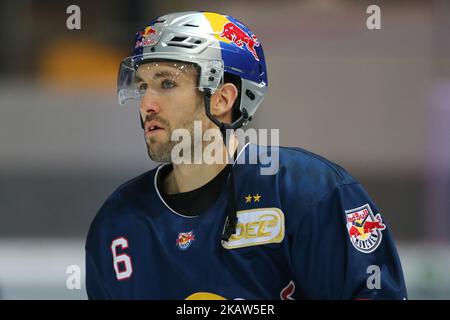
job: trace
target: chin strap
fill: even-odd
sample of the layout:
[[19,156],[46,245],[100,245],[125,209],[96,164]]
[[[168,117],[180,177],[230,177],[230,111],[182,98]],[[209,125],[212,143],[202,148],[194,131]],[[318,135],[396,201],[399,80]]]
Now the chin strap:
[[[229,171],[228,178],[229,191],[228,196],[228,200],[226,212],[227,212],[227,217],[224,229],[221,237],[221,241],[228,241],[231,236],[236,233],[236,229],[238,220],[236,211],[235,186],[233,165],[236,158],[236,152],[231,159],[233,162]],[[206,88],[205,87],[204,92],[205,110],[206,114],[210,120],[214,122],[219,128],[224,142],[225,147],[227,151],[227,156],[230,158],[228,154],[228,141],[226,133],[226,129],[234,129],[238,128],[247,123],[250,119],[247,113],[244,109],[240,118],[231,124],[222,123],[213,116],[210,112],[210,103],[211,93],[210,89]]]
[[227,209],[227,217],[224,230],[222,234],[221,241],[228,241],[231,236],[236,233],[236,229],[238,220],[236,211],[235,188],[233,169],[231,166],[229,174],[229,191]]
[[225,223],[225,227],[221,239],[223,241],[228,241],[231,236],[236,233],[236,229],[238,220],[237,215],[235,193],[235,189],[234,172],[233,168],[237,153],[236,153],[231,157],[229,156],[227,146],[229,141],[226,135],[226,129],[222,125],[219,131],[221,131],[227,154],[227,157],[232,161],[228,176],[228,181],[229,189],[227,207],[227,218]]

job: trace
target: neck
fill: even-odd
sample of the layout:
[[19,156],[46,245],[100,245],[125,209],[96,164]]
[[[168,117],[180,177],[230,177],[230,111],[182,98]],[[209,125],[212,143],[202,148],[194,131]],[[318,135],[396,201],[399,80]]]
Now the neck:
[[[224,169],[226,165],[230,162],[225,145],[221,144],[220,151],[221,152],[223,161],[221,163],[205,164],[207,163],[199,164],[174,164],[173,169],[167,176],[164,182],[163,182],[166,193],[171,194],[187,192],[194,190],[206,184],[219,174],[218,173]],[[238,146],[238,142],[235,136],[231,134],[228,150],[230,156],[234,154]]]

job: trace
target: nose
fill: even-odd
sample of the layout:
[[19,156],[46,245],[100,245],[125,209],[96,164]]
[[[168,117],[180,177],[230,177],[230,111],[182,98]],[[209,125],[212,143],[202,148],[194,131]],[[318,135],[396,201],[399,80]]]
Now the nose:
[[141,102],[140,103],[140,110],[141,116],[144,122],[148,114],[155,113],[159,113],[161,108],[160,102],[155,96],[150,94],[151,93],[146,93],[142,98]]

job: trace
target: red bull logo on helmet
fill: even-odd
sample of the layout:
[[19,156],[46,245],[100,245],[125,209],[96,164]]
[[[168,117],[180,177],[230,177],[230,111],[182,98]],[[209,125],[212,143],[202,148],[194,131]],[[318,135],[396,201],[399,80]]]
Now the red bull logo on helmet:
[[257,39],[254,35],[249,35],[234,23],[232,22],[227,22],[224,26],[219,36],[228,40],[232,42],[241,49],[245,44],[245,48],[252,54],[254,58],[258,61],[260,60],[256,52],[255,47],[258,47],[260,45]]
[[346,211],[347,227],[350,239],[354,247],[358,250],[364,253],[369,253],[374,251],[379,245],[382,239],[382,232],[386,227],[383,223],[380,213],[374,215],[368,203],[363,206]]
[[139,36],[141,37],[145,37],[149,36],[153,34],[156,34],[156,30],[150,26],[147,26],[145,29],[140,32],[139,31]]
[[141,47],[149,46],[154,45],[156,44],[159,38],[155,28],[151,27],[152,26],[147,26],[145,29],[137,33],[137,40],[135,44],[135,49]]
[[188,249],[193,241],[195,240],[195,236],[192,230],[189,232],[179,233],[176,241],[176,245],[179,249],[184,250]]

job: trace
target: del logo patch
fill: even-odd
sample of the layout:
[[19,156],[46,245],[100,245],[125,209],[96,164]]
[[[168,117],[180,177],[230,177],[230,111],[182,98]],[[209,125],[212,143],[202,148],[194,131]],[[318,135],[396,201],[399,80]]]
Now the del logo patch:
[[236,229],[236,233],[232,235],[228,241],[222,243],[223,247],[227,249],[232,249],[272,243],[279,243],[284,239],[285,229],[284,213],[279,208],[259,208],[257,209],[245,210],[237,212],[238,221]]
[[386,227],[383,223],[379,212],[375,217],[368,203],[360,207],[345,211],[347,220],[347,227],[351,241],[354,247],[361,252],[366,253],[372,252],[380,245],[382,238],[382,232]]
[[192,230],[189,232],[179,233],[176,241],[176,245],[179,249],[184,250],[188,249],[193,241],[195,240],[195,236]]

